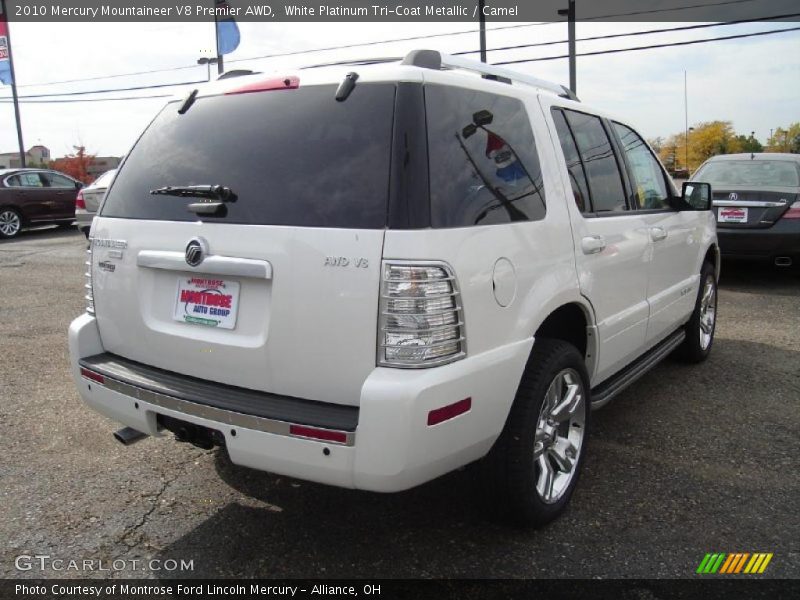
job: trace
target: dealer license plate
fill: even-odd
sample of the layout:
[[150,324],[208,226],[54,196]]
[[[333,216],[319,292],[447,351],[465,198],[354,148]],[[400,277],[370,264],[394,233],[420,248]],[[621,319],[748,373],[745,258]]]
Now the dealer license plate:
[[748,208],[740,207],[720,207],[718,210],[718,222],[723,223],[747,223],[748,219]]
[[173,316],[175,320],[191,324],[228,329],[235,329],[240,286],[238,282],[209,277],[197,276],[183,276],[178,279],[177,292]]

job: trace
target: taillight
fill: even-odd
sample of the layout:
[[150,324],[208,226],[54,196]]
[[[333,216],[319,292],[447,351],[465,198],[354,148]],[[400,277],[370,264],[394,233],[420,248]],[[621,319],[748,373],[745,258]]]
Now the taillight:
[[800,219],[800,201],[795,201],[789,208],[782,216],[783,219]]
[[384,261],[382,269],[378,347],[378,365],[405,368],[417,368],[441,365],[464,357],[466,352],[463,314],[457,282],[450,266],[439,262],[413,263]]
[[95,315],[92,281],[92,243],[93,241],[90,237],[89,242],[89,247],[87,251],[87,259],[85,262],[86,269],[85,274],[85,282],[84,286],[85,290],[86,312],[91,315]]
[[84,209],[85,211],[86,207],[85,202],[83,194],[83,190],[79,190],[77,194],[75,202],[75,208],[78,209]]

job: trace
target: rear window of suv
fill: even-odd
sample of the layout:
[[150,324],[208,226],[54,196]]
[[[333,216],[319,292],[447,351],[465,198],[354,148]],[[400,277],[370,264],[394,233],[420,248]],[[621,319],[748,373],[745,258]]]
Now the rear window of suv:
[[184,114],[178,114],[179,103],[168,104],[139,139],[118,174],[103,207],[102,216],[150,220],[195,221],[199,217],[186,207],[196,199],[150,194],[150,190],[167,186],[220,185],[230,188],[237,196],[222,217],[202,216],[203,220],[244,224],[356,228],[382,228],[386,226],[395,84],[359,84],[344,103],[335,101],[336,85],[310,86],[300,88],[198,98]]

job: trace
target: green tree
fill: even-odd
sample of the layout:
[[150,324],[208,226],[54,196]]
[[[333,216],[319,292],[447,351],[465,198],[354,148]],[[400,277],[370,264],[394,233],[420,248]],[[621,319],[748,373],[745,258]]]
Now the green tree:
[[744,152],[760,153],[764,151],[764,148],[760,142],[751,134],[750,136],[740,135],[736,136],[736,138],[741,147],[741,151]]
[[800,122],[791,123],[787,128],[778,127],[774,132],[767,142],[767,152],[781,152],[800,153]]

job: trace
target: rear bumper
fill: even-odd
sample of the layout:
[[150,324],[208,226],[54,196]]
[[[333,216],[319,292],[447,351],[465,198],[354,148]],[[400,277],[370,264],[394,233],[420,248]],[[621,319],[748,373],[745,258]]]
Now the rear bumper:
[[[228,452],[234,464],[336,486],[384,492],[398,491],[416,486],[480,458],[487,453],[502,429],[533,342],[528,339],[437,368],[416,370],[375,368],[362,386],[355,428],[340,421],[340,427],[347,435],[340,442],[313,440],[291,434],[291,411],[277,420],[191,402],[166,388],[159,397],[117,374],[102,384],[81,375],[81,360],[104,353],[95,319],[84,314],[71,323],[69,334],[72,374],[83,400],[91,407],[102,414],[151,436],[158,436],[157,415],[162,414],[220,431],[224,436]],[[470,411],[431,427],[427,423],[429,411],[461,401],[471,397]],[[299,425],[321,426],[325,421],[313,422],[297,416]],[[336,412],[342,406],[328,405]]]
[[721,253],[724,257],[731,258],[770,259],[780,256],[800,257],[800,220],[791,219],[787,220],[778,220],[772,227],[761,229],[728,229],[718,227],[717,232]]
[[95,216],[95,213],[86,211],[81,209],[76,209],[75,214],[75,218],[76,226],[81,230],[90,229],[93,220]]

